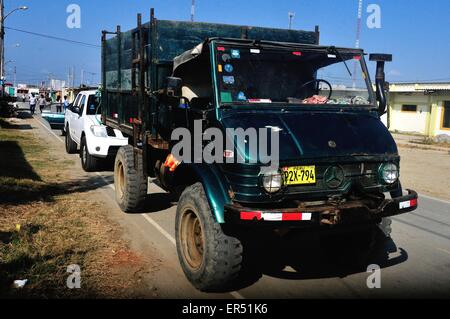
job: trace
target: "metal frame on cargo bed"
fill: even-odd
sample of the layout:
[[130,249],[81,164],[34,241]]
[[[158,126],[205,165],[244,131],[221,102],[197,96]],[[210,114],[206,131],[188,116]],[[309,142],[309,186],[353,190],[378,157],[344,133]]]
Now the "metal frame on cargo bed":
[[[106,125],[119,130],[132,139],[130,143],[134,147],[135,153],[143,156],[143,169],[145,174],[153,173],[148,171],[149,146],[155,150],[168,151],[170,142],[162,138],[159,133],[157,120],[158,114],[158,102],[154,93],[162,87],[167,76],[171,76],[173,69],[173,59],[177,56],[212,38],[230,38],[253,39],[318,45],[320,34],[318,25],[314,31],[287,30],[233,25],[171,21],[167,20],[156,20],[154,9],[150,9],[150,23],[142,24],[142,14],[137,14],[137,28],[122,33],[120,25],[115,32],[102,31],[102,121]],[[114,36],[108,39],[108,35]]]

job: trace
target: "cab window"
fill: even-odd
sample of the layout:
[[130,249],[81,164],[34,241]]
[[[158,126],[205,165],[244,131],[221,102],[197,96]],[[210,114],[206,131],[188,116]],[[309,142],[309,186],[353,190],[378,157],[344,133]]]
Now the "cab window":
[[78,94],[76,98],[74,104],[73,102],[73,106],[79,106],[79,103],[81,98],[81,94]]
[[99,114],[101,113],[101,109],[99,109],[99,100],[97,96],[93,94],[88,96],[87,109],[86,114],[89,115],[94,115]]
[[85,104],[86,100],[86,96],[84,94],[81,100],[80,107],[79,105],[80,109],[80,114],[83,114],[84,112]]

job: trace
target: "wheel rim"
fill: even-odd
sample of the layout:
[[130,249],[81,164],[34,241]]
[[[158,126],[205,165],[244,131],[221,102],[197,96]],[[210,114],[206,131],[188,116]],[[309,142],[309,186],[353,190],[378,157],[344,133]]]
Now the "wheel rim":
[[205,247],[203,231],[201,223],[197,215],[191,210],[186,210],[183,215],[181,219],[181,225],[180,232],[182,245],[183,255],[186,261],[190,268],[194,270],[198,270],[202,266],[204,257],[204,247]]
[[120,162],[118,163],[117,172],[116,187],[118,196],[119,198],[123,198],[124,190],[125,186],[124,169],[122,162]]

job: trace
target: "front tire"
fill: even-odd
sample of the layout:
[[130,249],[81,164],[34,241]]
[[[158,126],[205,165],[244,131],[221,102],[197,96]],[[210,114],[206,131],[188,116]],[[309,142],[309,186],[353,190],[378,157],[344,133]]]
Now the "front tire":
[[77,144],[72,140],[71,135],[69,129],[69,127],[67,127],[66,131],[67,133],[65,137],[65,144],[66,152],[69,154],[75,154],[77,151]]
[[90,154],[88,149],[85,136],[83,136],[80,147],[80,155],[82,167],[85,172],[94,172],[98,169],[99,165],[100,159],[99,159],[95,157]]
[[132,146],[128,145],[120,148],[117,154],[114,167],[114,175],[116,195],[116,200],[120,208],[125,212],[137,212],[141,210],[146,198],[148,182],[144,175],[142,161],[142,157],[138,156],[137,160],[138,168],[135,168],[134,157],[134,150]]
[[239,239],[229,236],[225,234],[220,224],[215,221],[203,188],[201,182],[187,188],[183,193],[178,204],[176,220],[176,239],[178,256],[183,270],[189,281],[198,289],[205,292],[214,292],[223,291],[232,287],[242,268],[243,256],[243,247]]

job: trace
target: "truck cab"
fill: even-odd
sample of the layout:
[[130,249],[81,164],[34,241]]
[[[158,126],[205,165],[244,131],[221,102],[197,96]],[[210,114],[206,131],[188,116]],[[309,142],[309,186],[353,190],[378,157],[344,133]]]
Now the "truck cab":
[[85,171],[90,172],[97,170],[100,166],[101,162],[109,157],[114,158],[118,148],[128,144],[128,138],[124,137],[120,131],[109,130],[101,122],[101,108],[99,92],[95,90],[83,91],[78,94],[74,101],[66,111],[64,123],[66,136],[65,137],[66,151],[70,154],[75,153],[79,150],[82,166]]
[[[244,244],[239,234],[262,228],[273,230],[318,231],[362,227],[369,238],[388,217],[409,212],[417,208],[417,193],[409,189],[405,196],[400,182],[400,158],[395,141],[379,118],[386,112],[386,85],[383,65],[393,59],[391,55],[373,54],[369,58],[376,63],[376,91],[373,87],[363,50],[319,45],[318,28],[313,32],[165,21],[155,20],[153,15],[149,25],[142,25],[138,17],[138,28],[124,34],[118,30],[110,41],[103,33],[104,124],[119,130],[130,137],[130,145],[120,148],[115,161],[115,185],[117,202],[124,211],[140,211],[147,195],[147,177],[156,178],[163,187],[179,196],[175,230],[179,259],[186,276],[194,286],[203,291],[220,291],[237,278],[243,263]],[[125,57],[127,45],[131,45],[131,57],[116,68],[117,57]],[[189,39],[203,38],[195,44],[187,43],[183,34],[189,34]],[[126,103],[134,98],[138,103]]]

